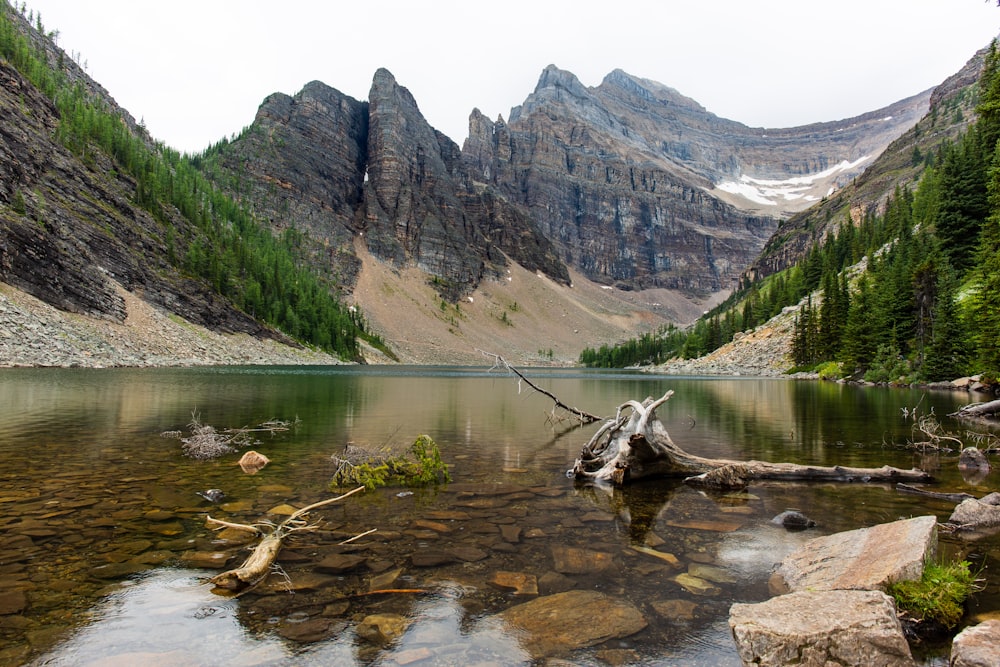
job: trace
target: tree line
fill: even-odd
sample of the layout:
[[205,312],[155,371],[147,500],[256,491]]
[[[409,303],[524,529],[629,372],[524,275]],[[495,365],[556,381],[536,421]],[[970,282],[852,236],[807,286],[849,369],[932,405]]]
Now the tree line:
[[[105,102],[88,93],[81,82],[72,83],[61,68],[51,64],[43,46],[35,47],[6,14],[13,9],[4,1],[4,11],[0,12],[0,54],[55,104],[60,119],[55,137],[89,166],[94,167],[97,150],[113,159],[117,170],[134,180],[134,204],[150,213],[161,226],[170,263],[184,273],[202,281],[246,313],[300,341],[349,360],[360,360],[359,338],[389,353],[384,341],[367,330],[365,321],[357,310],[346,306],[334,296],[333,289],[302,260],[302,234],[293,228],[277,236],[230,196],[212,186],[190,157],[138,135]],[[44,35],[39,16],[36,29]],[[177,212],[185,224],[178,226]]]
[[933,155],[921,155],[925,170],[913,188],[897,188],[879,212],[870,212],[857,221],[848,217],[821,243],[817,244],[794,266],[758,281],[746,282],[728,299],[684,331],[671,326],[618,345],[584,349],[579,360],[587,366],[614,367],[662,363],[672,358],[692,358],[704,355],[731,340],[736,333],[762,324],[786,307],[800,305],[794,323],[792,353],[795,368],[878,382],[942,381],[977,372],[994,381],[1000,376],[1000,127],[1000,59],[995,41],[989,48],[978,85],[977,119],[958,139],[941,144]]

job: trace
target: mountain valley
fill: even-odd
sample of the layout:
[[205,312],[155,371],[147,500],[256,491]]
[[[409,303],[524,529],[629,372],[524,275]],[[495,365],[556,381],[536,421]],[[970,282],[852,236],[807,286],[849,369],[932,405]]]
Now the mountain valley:
[[[380,337],[389,352],[363,343],[361,357],[370,362],[477,363],[483,348],[517,363],[574,363],[582,347],[609,344],[667,325],[687,325],[725,298],[748,271],[769,272],[800,254],[805,246],[765,251],[793,222],[851,189],[891,144],[907,134],[936,102],[931,90],[855,118],[784,129],[751,128],[719,117],[667,86],[617,70],[590,89],[570,73],[549,65],[523,103],[493,122],[473,109],[463,147],[428,125],[412,95],[385,69],[375,72],[368,100],[354,100],[322,82],[310,82],[294,95],[275,93],[262,102],[252,125],[185,160],[257,219]],[[163,203],[143,209],[144,186],[100,150],[71,151],[58,141],[59,112],[32,83],[6,63],[0,70],[0,135],[0,281],[62,311],[126,326],[130,312],[124,294],[207,331],[271,341],[295,349],[294,333],[268,323],[189,271],[193,251],[205,245],[182,205]],[[86,82],[86,96],[123,119],[123,127],[152,151],[164,150],[86,74],[5,5],[9,19],[68,80]],[[223,269],[223,291],[245,289]],[[39,364],[13,354],[0,364]],[[885,178],[873,202],[899,182]],[[188,355],[180,363],[220,363]]]

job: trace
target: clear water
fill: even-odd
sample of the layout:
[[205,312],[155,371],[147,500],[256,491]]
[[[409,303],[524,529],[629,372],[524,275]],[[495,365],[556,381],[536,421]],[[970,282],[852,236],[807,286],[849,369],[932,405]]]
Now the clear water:
[[[744,494],[712,496],[667,479],[614,490],[580,486],[564,475],[597,426],[579,428],[566,416],[552,413],[552,401],[511,376],[487,369],[391,367],[140,369],[7,369],[0,375],[0,596],[0,656],[0,664],[92,665],[152,663],[160,665],[445,664],[532,664],[535,660],[495,615],[529,598],[491,584],[499,571],[536,577],[541,595],[570,588],[598,590],[639,607],[649,625],[636,635],[560,656],[579,664],[740,665],[726,624],[731,603],[765,600],[768,576],[781,557],[812,537],[927,513],[946,520],[954,505],[896,492],[890,485],[775,483],[754,485]],[[947,429],[963,430],[945,416],[969,397],[960,394],[775,380],[684,378],[563,369],[529,371],[532,380],[572,406],[609,417],[623,401],[676,392],[658,413],[677,444],[697,455],[833,465],[923,467],[938,476],[937,490],[984,494],[996,488],[997,473],[980,480],[963,480],[952,456],[924,455],[903,446],[916,437],[903,409],[936,414]],[[278,561],[282,572],[238,599],[213,593],[205,554],[223,553],[233,568],[248,554],[247,548],[224,543],[206,526],[205,515],[240,523],[257,522],[282,503],[300,507],[330,497],[331,457],[349,443],[404,452],[420,433],[432,436],[451,468],[453,483],[428,490],[382,489],[361,494],[311,514],[320,529],[290,538]],[[250,426],[272,419],[298,422],[288,433],[262,434],[255,448],[273,461],[254,476],[236,466],[239,453],[204,462],[182,456],[180,442],[160,433],[186,429],[193,415],[220,429]],[[944,540],[942,550],[986,566],[987,588],[971,605],[973,613],[1000,611],[997,540],[963,544]],[[613,566],[588,574],[554,573],[554,548],[573,547],[609,555]],[[409,624],[400,638],[382,645],[359,636],[358,625],[371,614],[396,614]],[[678,572],[705,564],[721,568],[731,577],[706,594],[689,592],[674,581]],[[787,508],[798,508],[819,522],[817,529],[789,533],[769,520]],[[347,550],[365,560],[354,570],[333,574],[316,567],[327,556]],[[636,548],[650,546],[678,557],[679,570]],[[221,504],[210,503],[195,493],[214,487],[226,492]],[[374,579],[389,588],[423,591],[370,594]],[[372,528],[375,532],[345,548],[337,543]]]

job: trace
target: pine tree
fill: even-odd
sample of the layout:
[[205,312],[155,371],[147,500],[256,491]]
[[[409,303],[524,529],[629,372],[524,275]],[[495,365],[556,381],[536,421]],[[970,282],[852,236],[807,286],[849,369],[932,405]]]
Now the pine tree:
[[879,324],[874,316],[875,310],[875,298],[867,275],[862,275],[857,284],[857,290],[852,300],[843,334],[841,356],[845,370],[849,374],[866,371],[871,364],[878,347],[878,338]]
[[982,136],[974,127],[957,145],[953,145],[944,152],[940,175],[941,199],[936,222],[936,231],[953,266],[960,271],[966,270],[972,263],[982,224],[989,212],[986,172],[980,140]]
[[937,270],[936,296],[934,305],[930,340],[921,369],[922,379],[929,381],[947,381],[960,376],[965,372],[967,343],[966,328],[961,320],[956,299],[957,289],[957,281],[954,272],[945,261]]
[[978,249],[976,270],[978,287],[974,301],[973,312],[976,345],[979,359],[985,371],[992,374],[996,377],[1000,376],[1000,152],[994,160],[994,166],[990,173],[990,182],[992,213],[984,226]]

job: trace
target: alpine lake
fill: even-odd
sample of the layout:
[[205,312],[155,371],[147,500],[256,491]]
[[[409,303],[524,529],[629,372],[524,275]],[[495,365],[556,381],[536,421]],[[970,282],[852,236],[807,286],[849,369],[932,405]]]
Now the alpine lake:
[[[579,484],[565,474],[599,425],[581,426],[553,408],[553,400],[506,372],[485,368],[344,366],[145,369],[0,369],[0,573],[0,665],[741,665],[727,624],[730,604],[768,600],[767,580],[781,558],[814,537],[923,514],[947,520],[955,504],[900,492],[888,484],[763,482],[736,493],[710,494],[675,480],[643,481],[618,489]],[[782,379],[673,377],[635,372],[574,369],[520,369],[531,381],[572,407],[612,418],[621,403],[676,392],[656,413],[680,448],[703,456],[865,467],[919,467],[936,475],[931,490],[984,495],[998,487],[998,471],[977,480],[961,476],[955,452],[919,451],[908,444],[923,440],[913,416],[935,415],[944,429],[961,435],[968,428],[946,416],[972,399],[964,392],[868,387]],[[310,529],[289,535],[268,580],[238,597],[213,588],[208,577],[241,564],[256,542],[250,533],[209,527],[206,517],[244,524],[282,521],[290,511],[344,493],[330,484],[346,444],[404,455],[421,433],[434,439],[453,479],[427,488],[385,487],[363,492],[309,512]],[[570,638],[531,637],[507,624],[504,611],[534,599],[574,590],[595,591],[640,610],[645,626],[630,635],[575,647]],[[271,461],[252,475],[237,466],[241,451],[204,461],[185,456],[175,432],[187,434],[193,416],[221,431],[281,420],[288,430],[253,432],[253,448]],[[981,569],[986,587],[968,603],[969,618],[1000,614],[1000,537],[965,544],[941,533],[939,557],[964,559]],[[771,521],[786,509],[799,509],[818,525],[794,532]],[[580,636],[590,636],[606,619],[601,612],[577,621]],[[925,647],[917,655],[924,665],[948,664],[939,647]],[[216,488],[225,496],[213,502],[198,494]]]

